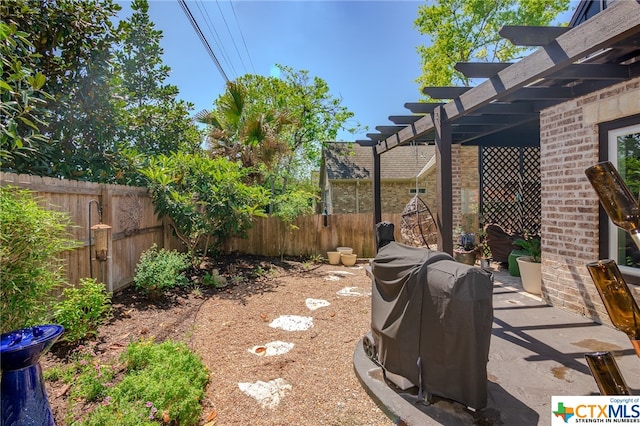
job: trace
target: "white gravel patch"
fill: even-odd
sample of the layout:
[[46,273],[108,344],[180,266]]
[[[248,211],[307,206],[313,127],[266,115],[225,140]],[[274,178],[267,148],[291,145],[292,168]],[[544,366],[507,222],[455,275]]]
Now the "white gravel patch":
[[366,296],[370,296],[371,294],[371,290],[357,287],[345,287],[337,292],[336,294],[340,296],[355,297]]
[[354,275],[354,273],[347,271],[329,271],[326,273],[334,275],[343,276]]
[[328,275],[323,279],[330,281],[337,281],[343,278],[337,275]]
[[320,299],[307,298],[305,301],[307,308],[311,310],[315,310],[320,308],[329,306],[330,302]]
[[267,382],[258,381],[253,383],[238,383],[240,390],[247,395],[256,399],[263,409],[264,408],[275,409],[279,404],[281,399],[287,394],[285,393],[293,388],[283,378],[278,378]]
[[268,325],[273,328],[278,328],[282,329],[286,331],[302,331],[307,330],[313,327],[313,318],[311,317],[292,315],[284,315],[277,318]]
[[261,356],[272,356],[281,355],[286,353],[293,349],[295,343],[291,343],[280,341],[271,342],[261,345],[255,346],[247,351],[251,352],[256,355]]

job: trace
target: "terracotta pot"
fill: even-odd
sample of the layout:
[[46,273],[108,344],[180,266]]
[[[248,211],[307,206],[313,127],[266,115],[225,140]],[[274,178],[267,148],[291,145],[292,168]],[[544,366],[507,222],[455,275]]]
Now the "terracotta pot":
[[340,263],[341,257],[341,253],[338,251],[328,251],[327,254],[329,264],[333,265],[337,265]]
[[337,251],[344,254],[353,254],[353,249],[350,247],[339,247],[335,250]]
[[541,295],[541,263],[533,262],[531,257],[527,256],[517,257],[517,261],[524,290],[532,294]]
[[341,262],[346,266],[354,266],[356,262],[357,258],[357,254],[349,254],[341,253]]

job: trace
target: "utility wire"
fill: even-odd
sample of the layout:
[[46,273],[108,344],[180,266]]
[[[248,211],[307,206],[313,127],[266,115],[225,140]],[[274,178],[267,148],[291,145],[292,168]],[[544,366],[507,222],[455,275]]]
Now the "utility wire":
[[220,63],[201,30],[191,12],[186,4],[185,0],[178,0],[178,1],[189,20],[192,26],[196,32],[206,50],[218,69],[223,78],[224,78],[225,82],[230,82]]
[[247,69],[245,65],[243,60],[231,31],[225,17],[219,2],[220,1],[216,0],[216,3],[219,10],[221,16],[229,34],[234,47],[237,54],[241,62],[244,72],[247,73]]
[[239,24],[235,9],[233,5],[233,1],[230,1],[230,5],[233,12],[234,17],[242,39],[244,47],[250,62],[252,70],[253,73],[256,74],[254,65],[253,64],[251,56],[247,47],[247,45],[241,28]]
[[204,4],[200,1],[196,1],[196,5],[204,19],[210,33],[213,37],[214,41],[222,55],[222,57],[235,76],[237,77],[238,73],[237,73],[229,56],[222,42],[222,39],[218,33],[215,26],[212,21]]

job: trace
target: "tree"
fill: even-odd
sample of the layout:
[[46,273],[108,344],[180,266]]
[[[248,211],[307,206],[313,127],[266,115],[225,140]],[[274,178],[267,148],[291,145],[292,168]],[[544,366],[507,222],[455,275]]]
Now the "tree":
[[41,72],[36,72],[24,64],[33,61],[33,45],[27,40],[27,33],[17,30],[16,26],[0,22],[0,56],[2,63],[2,75],[0,79],[0,160],[4,168],[15,169],[17,164],[24,163],[28,158],[33,165],[40,164],[46,166],[48,139],[40,130],[47,125],[45,121],[47,112],[43,107],[50,96],[41,90],[47,80]]
[[[47,100],[45,108],[52,114],[47,125],[34,123],[48,139],[48,146],[42,143],[37,146],[38,152],[34,157],[15,156],[11,166],[16,171],[59,176],[93,178],[99,177],[109,168],[104,154],[114,152],[115,116],[109,88],[111,80],[111,44],[116,39],[111,19],[121,7],[109,0],[94,1],[90,0],[42,0],[35,2],[24,0],[6,0],[0,3],[0,15],[5,23],[28,35],[33,47],[33,54],[24,57],[23,66],[46,77],[46,81],[41,89],[53,97]],[[39,159],[37,165],[32,162],[33,158]]]
[[469,85],[470,80],[453,68],[457,62],[483,61],[490,62],[494,61],[505,62],[516,58],[528,49],[525,47],[513,46],[509,41],[500,37],[498,30],[505,25],[519,25],[542,26],[549,25],[558,14],[568,9],[569,0],[441,0],[420,6],[414,24],[420,33],[430,37],[432,44],[428,46],[418,46],[417,50],[422,60],[422,74],[417,80],[421,87],[438,86],[448,86],[456,84]]
[[319,77],[310,77],[308,71],[295,71],[290,67],[279,66],[283,77],[279,78],[247,74],[228,85],[227,91],[215,101],[215,109],[203,120],[210,125],[209,141],[213,154],[242,159],[244,164],[255,168],[260,175],[260,181],[267,185],[274,196],[285,194],[290,183],[310,179],[311,171],[318,168],[321,155],[322,143],[336,139],[339,130],[344,128],[351,133],[358,132],[360,125],[356,121],[352,128],[347,128],[354,114],[341,104],[341,99],[331,95],[327,83]]
[[189,111],[193,109],[192,104],[176,99],[179,92],[177,86],[165,84],[171,68],[163,64],[162,58],[163,50],[160,45],[162,31],[156,30],[148,15],[149,4],[147,0],[134,0],[131,5],[133,13],[128,20],[121,21],[119,26],[120,42],[114,54],[114,64],[116,81],[114,89],[120,102],[119,109],[119,131],[120,149],[133,148],[141,154],[150,155],[170,154],[172,152],[196,152],[201,144],[201,135],[189,116]]
[[224,158],[212,159],[202,155],[178,153],[169,156],[160,156],[151,159],[149,166],[141,171],[148,179],[157,215],[170,217],[172,227],[181,241],[185,244],[194,259],[198,248],[203,248],[206,255],[209,251],[220,252],[229,238],[244,235],[254,217],[263,215],[262,206],[267,204],[268,198],[263,188],[244,184],[248,170],[243,168],[240,163],[230,161]]

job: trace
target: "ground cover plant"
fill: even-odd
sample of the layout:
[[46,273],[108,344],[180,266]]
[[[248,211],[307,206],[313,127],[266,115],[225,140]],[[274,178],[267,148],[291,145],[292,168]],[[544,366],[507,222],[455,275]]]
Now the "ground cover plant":
[[182,425],[193,425],[197,423],[201,410],[200,404],[208,378],[208,371],[199,358],[183,343],[168,340],[159,344],[150,339],[131,342],[117,360],[112,363],[105,363],[100,360],[91,345],[81,345],[71,354],[72,364],[66,367],[51,369],[44,374],[49,381],[60,381],[70,388],[68,410],[65,416],[66,423],[76,425],[103,425],[116,424],[121,426],[148,425],[156,424],[160,421],[167,423],[173,421]]

